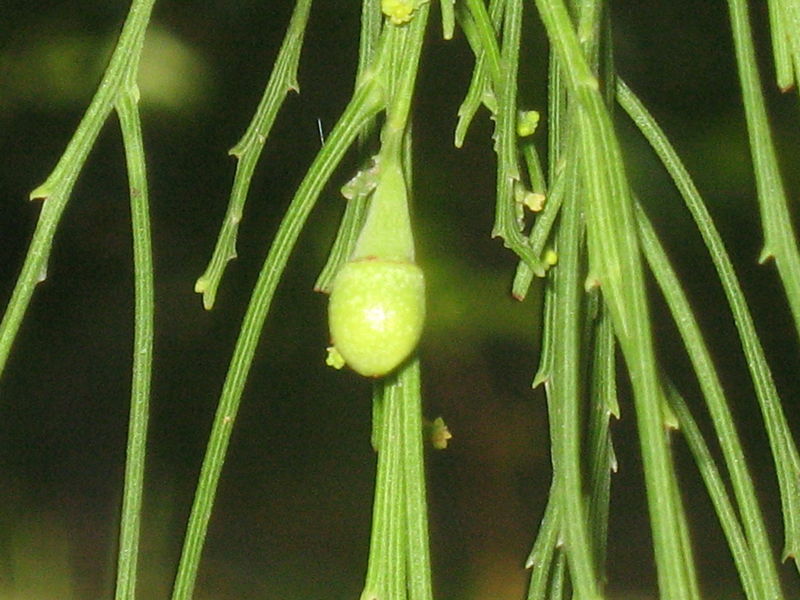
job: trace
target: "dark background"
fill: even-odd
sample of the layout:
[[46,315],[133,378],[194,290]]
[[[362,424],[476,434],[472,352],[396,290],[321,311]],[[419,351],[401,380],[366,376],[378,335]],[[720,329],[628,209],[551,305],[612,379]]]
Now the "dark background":
[[[276,122],[253,182],[238,242],[239,257],[226,270],[213,312],[205,312],[193,288],[210,255],[225,208],[235,163],[226,153],[242,134],[260,97],[292,10],[289,2],[163,0],[156,5],[141,70],[142,105],[150,185],[156,276],[156,341],[141,573],[141,598],[167,598],[211,420],[249,293],[281,215],[320,144],[316,121],[328,132],[350,96],[357,53],[358,8],[353,3],[318,1],[313,8],[299,72],[301,93],[290,95]],[[521,304],[509,298],[515,257],[491,237],[495,167],[489,118],[482,110],[460,151],[451,145],[458,107],[469,81],[473,61],[462,36],[442,42],[435,8],[415,103],[415,218],[419,258],[429,281],[429,322],[421,349],[427,417],[443,416],[455,436],[447,450],[428,454],[429,491],[435,583],[438,598],[522,598],[528,578],[523,566],[543,510],[550,479],[545,399],[529,386],[537,364],[538,288]],[[0,385],[0,598],[48,600],[109,598],[112,590],[127,419],[133,310],[128,198],[120,136],[112,116],[79,179],[55,240],[46,283],[38,286]],[[374,461],[370,443],[370,384],[352,374],[325,368],[325,297],[311,292],[345,202],[337,191],[358,166],[352,159],[339,171],[319,200],[278,290],[247,385],[219,491],[195,598],[357,598],[367,559]],[[738,267],[792,424],[797,427],[797,340],[773,266],[757,267],[761,235],[725,4],[721,1],[617,2],[613,14],[618,70],[656,114],[694,174]],[[7,304],[40,209],[26,197],[50,173],[91,98],[126,13],[127,4],[92,0],[32,2],[6,1],[0,7],[0,296]],[[741,426],[777,550],[782,542],[778,497],[762,423],[732,324],[706,254],[674,189],[632,127],[618,115],[632,181],[663,235],[708,335]],[[609,597],[654,598],[655,583],[632,407],[623,385],[622,420],[613,426],[620,471],[613,479]],[[681,479],[692,522],[699,572],[707,597],[742,598],[723,535],[680,438],[676,440]],[[763,2],[754,16],[771,114],[790,198],[798,191],[797,92],[779,95],[773,84]],[[529,2],[521,105],[545,112],[546,49],[543,32]],[[666,310],[653,293],[659,351],[687,397],[697,406],[697,389]],[[787,594],[797,593],[796,573],[786,564]]]

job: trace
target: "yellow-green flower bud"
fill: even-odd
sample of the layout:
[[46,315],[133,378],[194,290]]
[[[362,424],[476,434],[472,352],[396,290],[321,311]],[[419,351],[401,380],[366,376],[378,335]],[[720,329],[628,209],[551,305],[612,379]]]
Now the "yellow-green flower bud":
[[346,263],[336,276],[329,302],[329,325],[333,345],[352,369],[365,376],[380,377],[392,371],[410,355],[419,341],[425,317],[424,277],[421,269],[412,262],[365,258]]
[[540,114],[534,110],[529,110],[527,111],[519,111],[517,121],[517,134],[521,137],[526,137],[532,135],[536,130],[540,120]]
[[401,25],[410,21],[416,8],[417,3],[413,0],[381,0],[381,5],[382,11],[391,21],[395,25]]

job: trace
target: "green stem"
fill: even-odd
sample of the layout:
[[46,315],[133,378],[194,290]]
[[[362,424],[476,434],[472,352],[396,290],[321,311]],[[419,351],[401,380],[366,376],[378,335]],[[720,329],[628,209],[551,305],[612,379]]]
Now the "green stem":
[[559,552],[559,536],[561,529],[561,519],[559,514],[561,503],[558,495],[559,489],[557,485],[553,484],[550,489],[547,506],[541,522],[536,540],[526,562],[526,566],[532,570],[527,600],[541,600],[545,598],[551,574],[551,568],[554,558]]
[[[528,237],[527,244],[536,256],[542,256],[546,243],[550,239],[550,235],[560,210],[564,195],[566,180],[563,169],[556,177],[550,192],[547,197],[544,209],[537,216],[533,227]],[[523,260],[519,260],[512,287],[512,295],[519,300],[524,300],[534,275],[543,276],[544,272],[537,273]]]
[[[327,260],[314,285],[315,291],[331,293],[333,280],[341,267],[350,257],[362,225],[369,194],[374,188],[373,176],[366,171],[374,171],[374,164],[357,173],[356,179],[360,183],[345,191],[351,181],[342,188],[342,194],[347,200],[345,210],[340,223],[338,231]],[[369,0],[363,0],[362,5],[359,53],[356,81],[360,82],[375,58],[379,40],[382,14],[379,4]],[[358,147],[363,149],[375,125],[374,120],[360,133]],[[371,185],[361,185],[366,179]]]
[[346,199],[345,210],[341,220],[337,234],[325,264],[314,285],[314,290],[330,294],[332,292],[333,282],[342,265],[351,257],[359,234],[362,228],[367,206],[372,187],[369,191],[360,192],[353,196]]
[[643,105],[622,80],[617,81],[617,99],[657,154],[672,178],[694,220],[712,259],[731,310],[754,386],[767,431],[778,477],[785,531],[784,555],[797,557],[800,550],[800,459],[781,405],[775,384],[742,289],[722,239],[691,177],[661,129]]
[[663,402],[656,366],[650,323],[630,196],[620,150],[598,81],[585,60],[568,12],[562,0],[536,0],[536,4],[560,63],[572,98],[577,102],[578,128],[581,152],[580,159],[586,198],[585,207],[591,283],[599,284],[631,376],[643,462],[660,588],[663,595],[669,598],[693,599],[699,597],[695,573],[687,567],[683,515],[674,493],[675,477],[661,410]]
[[771,561],[771,556],[759,557],[753,553],[742,530],[738,515],[730,499],[723,479],[706,444],[704,439],[685,402],[673,387],[668,386],[667,395],[671,409],[675,413],[682,433],[698,467],[716,511],[739,574],[747,598],[754,600],[783,598],[779,587],[766,592],[758,578],[755,562],[759,560]]
[[787,4],[784,0],[768,0],[768,6],[773,53],[776,75],[776,81],[781,91],[786,91],[795,85],[795,70],[793,58],[794,50],[793,45],[790,41],[790,35],[793,42],[799,41],[799,36],[794,33],[793,28],[789,26],[788,15],[785,9]]
[[568,193],[563,210],[557,240],[557,248],[561,258],[558,268],[554,270],[555,295],[558,299],[554,321],[557,333],[554,337],[553,365],[548,392],[553,396],[551,417],[555,424],[553,443],[553,465],[559,500],[562,533],[573,585],[579,600],[593,600],[601,597],[588,532],[581,471],[580,391],[580,307],[581,285],[579,247],[581,233],[577,191],[574,185]]
[[542,332],[541,337],[538,367],[531,384],[531,388],[535,388],[551,379],[554,353],[554,338],[556,333],[554,320],[558,301],[555,295],[554,285],[545,285],[543,302],[542,317]]
[[414,262],[414,244],[408,205],[408,192],[405,174],[411,170],[403,166],[404,140],[407,134],[409,118],[424,34],[427,24],[428,6],[422,5],[409,25],[399,27],[387,23],[386,35],[380,77],[388,94],[386,121],[381,134],[381,148],[377,159],[378,181],[369,203],[365,222],[356,242],[351,259],[379,258],[395,261]]
[[480,40],[482,51],[486,58],[491,80],[494,82],[500,82],[503,78],[503,72],[501,54],[495,36],[495,30],[483,0],[466,0],[466,4],[475,26],[476,36]]
[[[800,255],[783,185],[780,174],[775,150],[771,135],[752,38],[746,0],[728,0],[737,63],[747,123],[764,235],[764,244],[759,260],[763,262],[773,257],[782,282],[795,323],[796,331],[800,336]],[[791,27],[796,27],[797,23],[793,21]]]
[[134,600],[135,594],[146,449],[153,347],[154,283],[146,171],[141,126],[138,109],[138,90],[133,83],[120,96],[116,106],[120,121],[128,169],[132,221],[135,300],[135,329],[133,349],[133,369],[130,417],[120,533],[116,591],[115,600]]
[[747,537],[747,541],[740,541],[739,522],[732,508],[728,508],[727,491],[722,498],[717,490],[725,486],[715,483],[719,477],[699,433],[682,401],[677,401],[677,409],[681,428],[689,443],[708,488],[735,559],[743,584],[750,598],[780,598],[780,587],[764,522],[742,447],[722,386],[698,325],[682,287],[644,211],[639,206],[637,212],[640,236],[645,254],[667,302],[693,365],[707,404],[731,479]]
[[[533,252],[521,232],[516,217],[516,204],[513,197],[513,183],[520,179],[517,154],[516,113],[517,74],[520,46],[522,3],[515,0],[505,2],[493,1],[491,5],[491,19],[482,0],[470,0],[466,3],[473,26],[468,31],[470,40],[477,57],[476,67],[467,97],[459,110],[459,120],[455,137],[456,147],[460,145],[480,100],[490,106],[497,103],[493,110],[497,124],[495,134],[498,159],[495,221],[491,235],[503,238],[504,245],[525,261],[534,273],[543,275],[546,270],[539,256]],[[493,21],[501,16],[504,20],[502,56],[498,47]],[[488,75],[483,71],[488,60]],[[465,27],[467,22],[462,16],[462,22]]]
[[408,582],[408,596],[410,600],[433,600],[431,576],[430,553],[429,547],[423,447],[422,406],[419,360],[415,358],[403,369],[398,378],[401,394],[403,429],[403,462],[405,489],[405,500],[407,540]]
[[520,224],[517,219],[517,204],[513,195],[514,182],[520,182],[520,173],[518,164],[517,137],[516,125],[517,121],[517,87],[519,56],[521,46],[522,0],[506,0],[504,12],[502,58],[503,73],[500,80],[495,82],[495,93],[498,99],[498,105],[496,114],[495,145],[498,163],[497,168],[495,221],[492,232],[493,237],[499,236],[508,239],[515,237],[521,241]]
[[231,433],[260,334],[278,283],[302,228],[322,189],[333,171],[364,126],[383,108],[383,95],[374,78],[367,78],[360,85],[299,187],[282,221],[256,283],[243,321],[220,398],[200,475],[173,591],[173,600],[187,600],[191,598],[218,482]]
[[404,491],[402,455],[402,400],[398,383],[399,373],[374,383],[376,387],[375,400],[381,407],[375,411],[379,416],[380,421],[376,423],[378,439],[378,458],[369,560],[362,600],[375,600],[385,598],[400,598],[405,596],[405,550],[398,542],[406,524],[403,502]]
[[253,174],[278,112],[289,91],[299,91],[297,71],[304,35],[312,0],[298,0],[272,72],[256,111],[242,139],[230,150],[230,154],[236,157],[238,161],[228,207],[214,251],[205,272],[196,282],[195,291],[202,294],[205,309],[210,310],[213,306],[218,288],[227,263],[236,257],[236,243],[239,227]]
[[[477,111],[481,104],[486,105],[492,113],[496,112],[497,106],[496,98],[486,65],[487,53],[482,50],[484,45],[497,45],[494,36],[482,37],[481,32],[475,25],[475,21],[471,14],[462,8],[459,14],[460,24],[476,58],[471,81],[465,97],[458,110],[458,122],[455,129],[454,144],[457,148],[461,147],[469,127]],[[499,30],[504,4],[499,0],[490,0],[489,12],[493,30]],[[459,3],[458,8],[463,7]]]
[[369,561],[362,600],[391,599],[429,600],[433,598],[431,582],[423,451],[419,362],[413,358],[397,372],[375,383],[373,436],[377,441],[378,459]]
[[587,452],[589,501],[588,506],[588,520],[592,534],[592,544],[596,568],[600,580],[604,581],[610,497],[611,475],[617,468],[609,427],[610,415],[619,418],[615,372],[616,367],[615,342],[610,319],[604,307],[599,307],[600,312],[592,324],[590,341],[593,347],[593,353],[591,361],[591,401],[589,407]]
[[98,88],[80,123],[53,171],[44,183],[31,192],[30,199],[43,199],[43,204],[28,252],[7,308],[0,326],[0,378],[4,370],[12,345],[30,302],[35,286],[46,278],[48,259],[60,218],[69,199],[75,182],[102,127],[132,74],[135,75],[146,29],[155,0],[133,0],[118,42]]
[[[563,84],[560,67],[555,53],[551,51],[548,62],[548,174],[547,179],[550,183],[550,190],[543,212],[538,215],[528,239],[528,244],[536,256],[540,256],[549,237],[557,216],[563,199],[566,179],[564,175],[564,157],[575,151],[564,152],[567,139],[567,122],[564,118],[566,101],[566,91]],[[522,259],[517,267],[512,289],[512,295],[519,300],[523,300],[534,275],[543,275],[544,271],[537,273]],[[571,143],[575,143],[573,135]]]

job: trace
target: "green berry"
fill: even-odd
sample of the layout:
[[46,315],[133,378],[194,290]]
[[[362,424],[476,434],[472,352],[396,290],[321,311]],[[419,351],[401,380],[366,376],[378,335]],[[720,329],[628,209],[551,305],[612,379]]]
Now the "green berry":
[[412,353],[419,340],[425,317],[424,277],[420,268],[411,262],[364,258],[346,263],[335,278],[329,302],[329,325],[333,345],[352,369],[365,376],[380,377],[392,371]]

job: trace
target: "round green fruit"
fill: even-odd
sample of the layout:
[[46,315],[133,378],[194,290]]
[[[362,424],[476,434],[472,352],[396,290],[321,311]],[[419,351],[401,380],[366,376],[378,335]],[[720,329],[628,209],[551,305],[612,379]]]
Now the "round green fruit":
[[418,343],[425,318],[424,275],[415,263],[366,258],[346,263],[336,276],[329,302],[329,326],[333,345],[352,369],[365,376],[380,377],[392,371],[409,356]]

